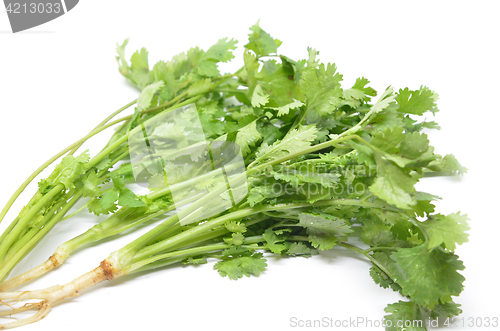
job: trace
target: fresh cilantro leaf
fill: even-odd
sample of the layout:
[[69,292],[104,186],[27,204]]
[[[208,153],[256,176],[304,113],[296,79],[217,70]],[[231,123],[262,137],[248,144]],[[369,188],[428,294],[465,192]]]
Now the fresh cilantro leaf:
[[372,246],[391,246],[394,241],[394,237],[391,231],[391,226],[387,225],[381,220],[377,217],[372,217],[367,219],[363,222],[362,229],[362,233],[361,237],[366,244]]
[[311,242],[312,246],[321,250],[327,250],[333,248],[338,239],[347,240],[348,235],[353,232],[345,220],[337,218],[324,214],[317,215],[308,213],[301,213],[299,216],[299,225],[307,229],[307,232],[309,236],[309,241]]
[[144,207],[145,203],[136,196],[131,190],[125,188],[120,190],[119,196],[118,203],[120,206],[136,208],[139,207]]
[[87,207],[89,211],[89,212],[93,213],[97,216],[102,215],[106,215],[112,213],[114,213],[117,209],[117,205],[113,203],[112,203],[108,206],[108,208],[104,208],[102,204],[102,199],[97,199],[99,198],[95,197],[88,202]]
[[256,155],[258,160],[264,160],[268,161],[282,157],[300,150],[305,149],[311,146],[311,142],[315,139],[317,131],[316,127],[312,125],[308,126],[302,126],[289,132],[282,140],[276,142],[272,145],[262,144]]
[[428,150],[429,146],[429,141],[426,134],[422,134],[418,132],[414,132],[405,135],[403,141],[401,142],[401,146],[400,150],[401,156],[411,159],[416,159]]
[[448,302],[443,304],[439,304],[434,307],[431,312],[431,318],[436,319],[436,318],[451,317],[460,315],[463,311],[458,307],[462,306],[453,302]]
[[222,257],[224,258],[228,258],[233,257],[233,258],[245,256],[250,256],[254,253],[246,248],[239,246],[231,246],[231,247],[222,251]]
[[[243,156],[245,156],[251,152],[251,147],[255,146],[258,141],[262,139],[262,135],[260,133],[257,129],[256,124],[257,121],[252,121],[251,123],[239,129],[236,134],[235,142],[240,148]],[[227,141],[228,135],[226,134],[216,139],[216,141]]]
[[135,84],[141,90],[150,83],[150,77],[148,59],[148,52],[144,47],[140,51],[136,51],[132,56],[130,62],[131,64],[129,72],[125,76]]
[[252,100],[251,102],[253,107],[257,107],[262,106],[268,103],[269,99],[269,95],[265,94],[261,86],[257,85],[254,90],[254,91],[252,95]]
[[[374,264],[370,269],[370,274],[374,281],[382,287],[387,288],[391,287],[394,291],[398,291],[401,289],[399,285],[392,280],[384,271]],[[391,264],[392,266],[393,261],[390,257],[390,253],[383,251],[378,251],[373,254],[373,258],[379,263],[387,270],[390,270]]]
[[118,201],[120,192],[121,191],[117,188],[113,188],[108,191],[101,196],[100,202],[103,209],[106,210],[110,208],[114,203]]
[[424,222],[422,224],[429,236],[428,248],[431,249],[444,243],[444,247],[452,251],[456,249],[456,244],[460,245],[468,241],[468,235],[466,231],[470,230],[467,221],[468,217],[459,213],[455,213],[444,216],[446,215],[438,214],[432,215]]
[[129,72],[130,68],[130,66],[127,61],[125,57],[125,49],[129,41],[127,37],[121,45],[117,43],[116,47],[116,51],[118,55],[116,59],[119,65],[119,70],[122,75],[126,77]]
[[279,117],[289,114],[290,110],[302,107],[304,104],[300,101],[294,101],[294,102],[284,105],[286,106],[278,107],[272,107],[271,109],[277,110],[278,112],[277,116]]
[[165,85],[163,81],[158,81],[156,82],[151,84],[145,87],[141,92],[137,101],[137,108],[139,111],[144,110],[150,107],[154,94]]
[[236,232],[238,233],[233,233],[232,232],[231,237],[224,238],[224,242],[231,245],[239,246],[243,244],[245,238],[242,233]]
[[307,98],[306,105],[306,111],[314,111],[323,116],[332,114],[335,109],[339,106],[343,94],[340,86],[340,82],[342,79],[342,75],[336,73],[336,66],[333,64],[329,64],[325,67],[322,63],[317,69],[307,71],[303,73],[300,84],[300,88]]
[[[411,301],[406,302],[400,301],[389,305],[385,308],[385,312],[391,314],[385,316],[385,324],[387,325],[386,330],[389,331],[427,331],[422,313],[420,307],[415,303]],[[406,323],[407,325],[403,324]]]
[[91,197],[100,196],[101,194],[101,188],[99,185],[101,184],[101,180],[95,171],[91,171],[82,179],[83,185],[84,183],[82,195],[84,197]]
[[243,233],[247,231],[246,226],[245,224],[238,222],[234,221],[230,221],[225,224],[226,229],[231,232],[238,232]]
[[281,41],[272,38],[268,33],[261,29],[258,22],[249,29],[253,32],[249,34],[249,42],[244,47],[251,50],[259,57],[265,56],[277,53],[277,48],[281,45]]
[[394,205],[399,208],[406,209],[410,209],[416,203],[411,195],[415,190],[414,186],[418,179],[409,175],[408,173],[388,161],[380,161],[377,163],[378,167],[378,175],[374,183],[369,188],[370,192],[389,203]]
[[418,304],[431,309],[439,303],[446,303],[452,301],[452,296],[458,296],[463,289],[463,283],[465,279],[458,271],[464,269],[464,265],[454,253],[442,251],[439,247],[430,251],[427,244],[423,244],[412,248],[401,248],[391,256],[395,262],[392,266],[391,271],[398,284],[401,285],[403,294],[409,296],[411,300]]
[[284,238],[280,238],[272,229],[268,228],[262,236],[266,242],[266,247],[270,250],[275,254],[282,254],[282,253],[287,247],[283,244],[279,244],[284,241]]
[[318,250],[309,247],[303,243],[301,242],[293,242],[288,248],[288,249],[285,253],[290,256],[300,256],[309,257],[309,256],[318,254]]
[[398,111],[402,113],[406,113],[418,115],[422,115],[428,111],[435,113],[438,111],[436,104],[437,98],[438,100],[438,95],[430,90],[426,87],[422,87],[418,90],[412,91],[407,88],[403,89],[400,89],[397,95],[396,100],[399,106]]
[[393,154],[398,153],[400,143],[404,140],[405,136],[403,133],[403,128],[397,126],[395,127],[389,127],[382,131],[376,132],[373,136],[370,142],[372,145],[388,153]]
[[370,82],[366,78],[362,77],[363,78],[357,78],[355,83],[352,88],[343,90],[342,100],[339,106],[340,108],[344,105],[348,105],[352,108],[357,108],[365,101],[369,101],[371,98],[371,96],[376,96],[377,94],[373,88],[365,86]]
[[377,93],[373,88],[365,86],[371,82],[367,79],[363,77],[360,78],[357,78],[355,83],[352,88],[358,90],[363,91],[364,95],[365,93],[365,98],[363,98],[367,101],[371,99],[370,97],[378,95],[377,94]]
[[244,256],[224,258],[223,260],[218,262],[214,265],[214,269],[216,269],[222,277],[228,277],[231,279],[236,280],[245,276],[250,277],[251,275],[258,276],[264,271],[267,266],[266,259],[264,258],[262,253],[255,253],[250,256]]
[[232,39],[228,41],[227,38],[219,40],[216,44],[209,48],[201,57],[198,64],[198,74],[203,76],[210,77],[216,77],[220,75],[220,73],[217,67],[217,62],[226,62],[234,58],[234,56],[231,51],[236,49],[236,45],[237,41]]
[[58,175],[56,181],[63,184],[67,189],[71,189],[75,188],[75,181],[81,176],[85,174],[84,165],[88,162],[90,158],[86,151],[78,156],[69,155],[63,158],[60,164],[56,167],[55,171]]
[[467,172],[468,169],[462,166],[457,160],[453,154],[448,154],[440,160],[436,160],[429,163],[428,168],[434,171],[439,172],[454,174],[461,175]]
[[158,61],[154,66],[151,74],[155,82],[162,81],[164,84],[159,90],[160,97],[165,101],[170,100],[174,95],[176,91],[175,86],[175,77],[174,73],[173,68],[163,61]]
[[198,265],[207,264],[207,260],[206,257],[196,258],[190,257],[186,260],[182,262],[187,265],[187,264]]
[[418,216],[423,217],[427,214],[428,215],[434,212],[435,209],[435,205],[430,202],[434,200],[441,199],[438,197],[427,193],[421,192],[415,192],[413,195],[416,202],[416,203],[413,208],[414,211]]

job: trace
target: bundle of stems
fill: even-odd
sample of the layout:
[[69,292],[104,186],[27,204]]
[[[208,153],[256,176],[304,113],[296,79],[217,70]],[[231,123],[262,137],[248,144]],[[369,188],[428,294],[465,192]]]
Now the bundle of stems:
[[[189,84],[176,96],[167,101],[157,97],[154,106],[149,106],[153,100],[150,89],[143,90],[141,96],[112,114],[104,120],[86,136],[72,144],[48,160],[32,173],[14,193],[8,201],[0,214],[0,223],[4,218],[12,206],[29,184],[44,170],[61,157],[66,155],[49,177],[38,184],[40,188],[0,237],[0,280],[4,281],[13,269],[49,232],[60,221],[68,219],[80,212],[81,208],[72,215],[65,216],[82,197],[92,197],[98,192],[94,189],[119,174],[121,170],[112,171],[113,166],[122,161],[126,162],[130,152],[128,145],[128,137],[141,130],[137,123],[137,119],[145,119],[154,120],[155,117],[194,102],[208,92],[227,81],[232,75],[214,77],[211,83],[193,92]],[[87,151],[76,157],[74,155],[84,142],[101,132],[117,124],[121,124],[103,150],[90,160]],[[98,215],[102,213],[106,214],[115,210],[119,206],[135,208],[140,203],[138,198],[131,194],[131,202],[123,199],[103,210],[99,208],[92,211]],[[115,117],[128,108],[137,104],[134,115],[127,116],[111,121]],[[95,202],[98,200],[92,200],[81,209]]]

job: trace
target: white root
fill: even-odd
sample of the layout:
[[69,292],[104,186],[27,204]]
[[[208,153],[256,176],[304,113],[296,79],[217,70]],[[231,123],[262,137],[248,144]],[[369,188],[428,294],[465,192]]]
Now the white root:
[[51,270],[61,265],[65,261],[67,257],[57,253],[54,253],[48,260],[41,264],[24,273],[14,277],[4,282],[0,286],[0,292],[3,292],[19,286],[46,273]]
[[40,300],[35,303],[29,303],[19,308],[13,309],[8,311],[2,312],[0,316],[8,316],[37,308],[38,310],[35,314],[27,318],[4,324],[0,324],[0,329],[6,329],[13,328],[33,323],[38,321],[45,317],[50,311],[54,304],[64,299],[78,295],[82,291],[106,280],[110,280],[115,277],[112,268],[105,259],[99,267],[62,286],[55,286],[40,290],[32,291],[0,292],[0,303],[10,307],[12,303],[15,303],[26,300]]

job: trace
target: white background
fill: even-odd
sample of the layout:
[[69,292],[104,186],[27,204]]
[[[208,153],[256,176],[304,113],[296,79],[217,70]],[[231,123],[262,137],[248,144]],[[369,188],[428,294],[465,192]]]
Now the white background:
[[[472,317],[500,317],[498,301],[498,255],[495,244],[499,234],[498,149],[500,52],[498,48],[500,27],[498,2],[473,1],[322,1],[285,2],[257,1],[105,1],[83,0],[69,13],[53,21],[19,34],[11,34],[6,12],[0,8],[0,121],[1,173],[0,205],[4,204],[23,180],[45,160],[84,135],[110,113],[137,97],[137,93],[118,72],[115,57],[115,44],[131,36],[127,57],[143,45],[150,51],[150,65],[196,45],[205,49],[222,37],[238,38],[240,47],[246,43],[248,28],[260,19],[261,27],[284,42],[279,52],[295,59],[306,58],[306,46],[318,48],[322,62],[335,62],[349,87],[359,75],[367,77],[378,92],[389,86],[415,89],[423,84],[440,94],[439,112],[434,118],[443,128],[438,132],[429,132],[431,143],[440,154],[453,153],[470,171],[462,178],[423,179],[418,189],[444,197],[437,204],[440,213],[462,212],[470,216],[470,242],[457,249],[467,268],[463,273],[467,279],[464,292],[456,301],[462,304],[466,321]],[[292,330],[289,318],[308,319],[332,318],[338,320],[361,317],[380,320],[385,306],[400,299],[399,294],[377,287],[368,274],[369,264],[364,258],[337,248],[309,259],[270,259],[268,269],[262,276],[233,281],[220,277],[210,264],[199,267],[176,267],[128,277],[101,285],[54,308],[47,318],[25,330],[151,329],[156,330],[232,329],[239,330]],[[93,268],[111,252],[139,235],[143,230],[76,253],[59,270],[25,287],[34,289],[66,282]],[[82,216],[58,225],[13,272],[17,273],[27,270],[48,258],[57,246],[96,223],[96,217]],[[5,227],[37,189],[31,185],[1,226]],[[94,156],[109,135],[104,134],[86,146]],[[233,64],[222,68],[228,71],[241,67],[242,61],[240,48]],[[360,326],[360,330],[383,330]]]

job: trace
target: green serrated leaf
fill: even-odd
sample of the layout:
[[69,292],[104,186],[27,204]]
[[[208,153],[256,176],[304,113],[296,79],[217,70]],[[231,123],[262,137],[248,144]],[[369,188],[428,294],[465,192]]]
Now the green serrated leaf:
[[418,90],[412,91],[407,88],[399,90],[396,100],[399,106],[398,111],[402,113],[406,113],[418,115],[422,115],[428,111],[435,113],[438,111],[436,104],[437,98],[438,100],[438,95],[430,90],[426,87],[422,87]]
[[331,114],[339,105],[343,94],[340,86],[340,82],[342,79],[342,75],[336,73],[336,66],[333,64],[329,64],[325,67],[322,63],[317,69],[307,71],[303,73],[300,84],[300,88],[307,98],[306,107],[307,111],[314,111],[323,116]]
[[239,246],[243,244],[245,238],[243,234],[238,232],[239,233],[233,233],[232,232],[231,237],[225,238],[223,239],[226,244],[232,245]]
[[421,310],[419,306],[415,303],[411,301],[408,302],[401,301],[389,305],[385,308],[385,312],[391,314],[385,316],[385,324],[387,325],[386,330],[389,331],[427,331]]
[[254,90],[252,97],[251,103],[253,107],[258,107],[263,106],[268,103],[269,99],[269,95],[265,93],[260,85],[257,85]]
[[429,240],[428,244],[429,250],[442,244],[449,250],[454,251],[457,244],[460,245],[468,241],[468,235],[466,231],[471,230],[467,223],[468,217],[459,213],[455,213],[444,216],[446,215],[439,214],[431,215],[428,220],[422,223],[429,236]]
[[145,87],[141,92],[137,101],[137,108],[139,111],[144,110],[150,107],[153,98],[155,93],[164,86],[164,82],[162,81],[158,81],[156,82],[151,84]]
[[290,110],[298,108],[303,106],[304,104],[300,101],[294,101],[294,102],[284,105],[286,106],[278,107],[272,107],[270,108],[278,111],[278,112],[277,116],[280,117],[289,114]]
[[387,161],[378,161],[378,175],[374,183],[369,188],[370,192],[389,203],[394,205],[399,208],[406,209],[411,209],[415,202],[411,194],[415,191],[414,186],[418,179],[411,176],[398,167]]
[[262,144],[256,155],[258,160],[265,160],[267,161],[279,158],[310,147],[312,142],[316,138],[317,128],[312,125],[308,126],[301,126],[291,131],[280,141],[276,141],[273,145],[269,146],[266,144]]
[[281,45],[281,41],[272,38],[268,33],[261,29],[258,22],[249,29],[253,32],[249,34],[249,42],[244,47],[252,51],[259,57],[277,53],[277,48]]
[[391,271],[393,276],[396,281],[402,288],[402,293],[409,296],[416,303],[430,309],[440,303],[452,302],[452,296],[458,296],[463,289],[463,283],[465,279],[458,271],[464,269],[464,265],[455,254],[443,250],[438,248],[430,250],[426,244],[411,248],[401,248],[391,256],[395,262],[392,266]]
[[311,242],[312,246],[321,250],[327,250],[333,248],[338,239],[347,240],[348,235],[353,232],[352,230],[345,220],[324,214],[319,214],[319,215],[307,213],[301,213],[299,216],[299,224],[306,229],[309,236],[309,241]]
[[216,269],[222,277],[227,277],[231,279],[236,280],[245,276],[249,277],[252,275],[257,276],[263,272],[267,266],[266,259],[264,259],[262,253],[254,253],[253,255],[249,256],[230,257],[218,262],[214,265],[214,269]]
[[246,225],[236,221],[230,221],[225,224],[226,229],[231,232],[238,232],[243,233],[247,231],[246,226]]
[[138,196],[129,189],[124,188],[120,190],[118,204],[121,206],[134,208],[143,207],[145,206],[145,203],[137,197]]

